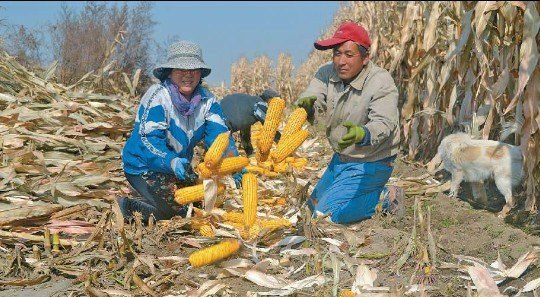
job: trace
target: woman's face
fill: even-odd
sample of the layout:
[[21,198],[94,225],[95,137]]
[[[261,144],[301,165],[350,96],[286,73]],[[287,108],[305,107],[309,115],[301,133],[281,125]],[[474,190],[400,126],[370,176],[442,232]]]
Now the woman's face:
[[180,92],[186,99],[190,99],[194,91],[198,85],[200,81],[201,77],[201,69],[184,70],[186,69],[173,69],[171,72],[170,77],[172,81],[178,88]]

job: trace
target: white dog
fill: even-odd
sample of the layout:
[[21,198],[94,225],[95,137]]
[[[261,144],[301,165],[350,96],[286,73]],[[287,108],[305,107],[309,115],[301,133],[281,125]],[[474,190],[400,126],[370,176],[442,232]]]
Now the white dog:
[[519,147],[492,140],[473,140],[469,134],[461,133],[457,133],[446,136],[439,145],[437,154],[428,167],[432,173],[439,170],[433,170],[436,165],[442,161],[442,163],[439,168],[443,167],[452,174],[452,179],[450,191],[450,197],[456,197],[460,183],[464,180],[470,182],[482,182],[487,179],[493,177],[498,190],[505,196],[506,203],[498,217],[505,217],[514,205],[512,194],[512,186],[518,184],[522,178],[523,162],[521,151]]

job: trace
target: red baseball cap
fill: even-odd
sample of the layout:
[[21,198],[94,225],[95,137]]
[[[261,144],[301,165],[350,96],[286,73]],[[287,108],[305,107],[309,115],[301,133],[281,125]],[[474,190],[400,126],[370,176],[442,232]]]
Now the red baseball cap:
[[332,37],[328,39],[318,41],[314,43],[315,48],[319,50],[326,50],[332,48],[336,45],[343,43],[350,40],[355,42],[359,44],[369,50],[371,43],[368,33],[365,28],[353,22],[348,21],[343,23],[342,23]]

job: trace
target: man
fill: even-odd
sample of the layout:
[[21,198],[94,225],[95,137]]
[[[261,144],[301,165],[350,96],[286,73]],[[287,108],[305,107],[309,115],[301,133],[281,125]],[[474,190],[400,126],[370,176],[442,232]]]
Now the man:
[[[259,97],[241,93],[236,93],[225,96],[220,102],[226,121],[228,128],[232,132],[240,131],[241,143],[248,156],[253,154],[253,148],[251,144],[251,126],[259,121],[264,124],[268,107],[267,101],[274,97],[279,97],[278,93],[272,89],[266,89]],[[275,137],[275,142],[279,141],[280,135],[279,130]]]
[[307,88],[296,102],[297,106],[306,109],[309,118],[314,119],[314,105],[326,112],[326,135],[335,153],[308,201],[308,205],[315,215],[330,215],[330,219],[335,223],[352,223],[369,218],[373,215],[382,193],[382,208],[393,211],[398,210],[402,216],[403,206],[403,190],[394,186],[384,187],[393,170],[393,163],[399,150],[400,134],[399,128],[398,93],[396,86],[389,72],[377,66],[369,60],[369,50],[371,43],[368,33],[363,27],[348,21],[340,25],[332,38],[315,42],[314,45],[317,50],[333,50],[332,61],[321,66]]

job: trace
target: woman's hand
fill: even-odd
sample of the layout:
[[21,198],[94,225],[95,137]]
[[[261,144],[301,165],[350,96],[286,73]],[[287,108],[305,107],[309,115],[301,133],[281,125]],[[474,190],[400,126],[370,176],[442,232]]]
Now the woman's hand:
[[190,161],[185,158],[177,158],[179,157],[172,159],[171,163],[171,167],[177,179],[182,180],[180,181],[185,181],[187,177],[188,177],[186,173],[190,167],[191,166]]

